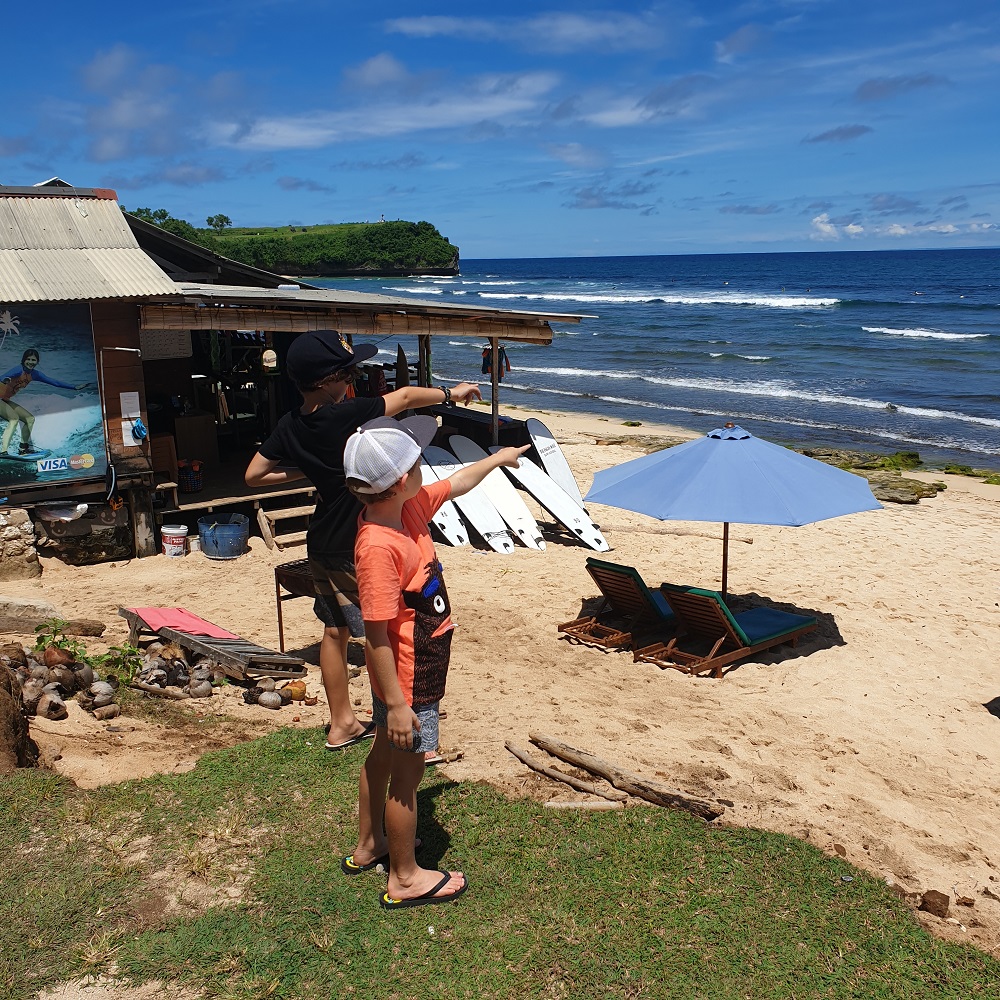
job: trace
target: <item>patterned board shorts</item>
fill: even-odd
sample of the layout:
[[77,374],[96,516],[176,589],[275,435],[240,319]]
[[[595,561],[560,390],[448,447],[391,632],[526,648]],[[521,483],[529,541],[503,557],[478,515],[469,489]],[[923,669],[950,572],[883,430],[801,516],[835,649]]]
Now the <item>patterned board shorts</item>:
[[[421,726],[420,730],[413,729],[413,744],[412,751],[402,751],[416,753],[437,750],[439,741],[439,722],[440,714],[438,701],[433,703],[413,708]],[[388,706],[373,693],[373,721],[376,727],[386,728],[387,724]]]
[[314,612],[326,628],[348,628],[352,637],[359,638],[364,636],[364,624],[353,557],[309,556],[309,566],[318,592],[314,604]]

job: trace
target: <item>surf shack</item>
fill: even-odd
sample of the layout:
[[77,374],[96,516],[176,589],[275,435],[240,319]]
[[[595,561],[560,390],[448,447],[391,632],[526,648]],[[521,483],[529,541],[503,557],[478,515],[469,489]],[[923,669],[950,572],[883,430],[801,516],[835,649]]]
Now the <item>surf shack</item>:
[[[482,444],[514,441],[519,431],[500,421],[498,360],[501,341],[551,343],[551,321],[579,322],[577,315],[512,311],[324,289],[234,262],[122,212],[114,190],[76,188],[55,179],[37,187],[0,187],[0,489],[0,527],[30,524],[41,549],[81,563],[158,553],[158,525],[170,519],[241,505],[255,511],[263,535],[290,511],[307,518],[312,491],[250,491],[242,484],[242,471],[259,442],[299,397],[283,372],[284,355],[294,337],[308,330],[335,328],[349,336],[389,344],[389,361],[366,366],[360,392],[379,393],[410,381],[430,386],[433,336],[478,338],[492,347],[492,411],[437,409],[447,422]],[[35,574],[25,536],[0,548],[0,576]],[[416,338],[416,358],[405,358],[396,338]]]

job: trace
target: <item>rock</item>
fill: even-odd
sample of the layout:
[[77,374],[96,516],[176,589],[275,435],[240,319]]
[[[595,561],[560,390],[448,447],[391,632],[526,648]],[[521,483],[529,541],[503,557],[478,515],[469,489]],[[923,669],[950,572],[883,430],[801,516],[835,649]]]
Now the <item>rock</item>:
[[1000,895],[988,887],[984,887],[982,890],[982,895],[993,900],[1000,902]]
[[935,485],[903,477],[897,472],[887,471],[861,472],[868,481],[874,495],[880,502],[888,502],[908,504],[917,504],[920,499],[934,497],[939,491]]
[[615,435],[603,437],[595,437],[595,444],[599,446],[622,446],[642,451],[648,454],[684,443],[684,439],[649,435]]
[[959,896],[956,900],[956,905],[967,907],[975,907],[975,901],[973,898],[965,896]]
[[943,919],[948,917],[950,906],[950,898],[949,894],[934,890],[927,890],[922,895],[919,909],[930,913],[933,915]]
[[51,603],[43,600],[33,599],[22,599],[0,595],[0,617],[49,619],[63,617],[58,609]]
[[841,857],[846,857],[847,851],[845,847],[839,843],[835,843],[833,846],[834,851]]

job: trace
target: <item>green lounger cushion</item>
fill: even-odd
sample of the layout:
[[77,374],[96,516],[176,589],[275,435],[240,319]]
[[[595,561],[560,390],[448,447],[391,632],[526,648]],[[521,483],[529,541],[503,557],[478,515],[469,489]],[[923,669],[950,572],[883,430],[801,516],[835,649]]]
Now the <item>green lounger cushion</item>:
[[714,602],[728,621],[735,635],[747,646],[753,646],[817,623],[816,618],[809,616],[798,615],[766,607],[755,608],[738,614],[734,616],[717,592],[695,587],[680,586],[664,583],[661,587],[661,591],[696,595]]
[[652,610],[665,620],[670,620],[674,619],[674,613],[662,593],[647,586],[638,571],[632,567],[606,561],[591,557],[586,560],[588,566],[607,573],[612,573],[627,577],[634,581],[640,593],[646,593]]
[[810,616],[800,615],[765,607],[758,607],[733,616],[740,630],[750,645],[755,645],[808,626],[816,624],[816,619]]

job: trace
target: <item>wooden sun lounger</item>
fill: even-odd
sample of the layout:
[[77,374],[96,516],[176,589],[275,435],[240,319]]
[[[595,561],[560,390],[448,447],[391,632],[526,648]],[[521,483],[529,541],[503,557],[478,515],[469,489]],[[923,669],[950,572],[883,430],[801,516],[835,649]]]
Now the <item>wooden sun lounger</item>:
[[[767,607],[759,607],[733,615],[718,592],[691,587],[683,587],[664,583],[660,591],[675,613],[678,623],[679,634],[668,643],[657,643],[634,651],[634,661],[648,662],[694,674],[711,671],[713,677],[720,678],[725,667],[760,652],[785,643],[796,644],[799,637],[818,628],[815,617],[794,614]],[[678,640],[689,638],[707,647],[707,652],[696,653],[678,648]]]
[[[637,571],[631,567],[587,557],[586,568],[605,598],[597,616],[585,616],[559,625],[558,629],[571,641],[608,648],[631,647],[637,635],[659,633],[675,625],[674,613],[659,592],[648,588]],[[612,624],[606,624],[599,619],[605,611],[610,611]]]
[[304,677],[307,671],[304,660],[299,657],[276,652],[238,637],[234,639],[224,639],[194,634],[169,627],[151,628],[140,616],[130,609],[120,608],[118,612],[130,625],[129,643],[136,645],[141,634],[156,635],[165,640],[175,642],[184,649],[210,657],[218,663],[228,677],[238,680],[247,680],[259,676],[268,676],[276,679]]

